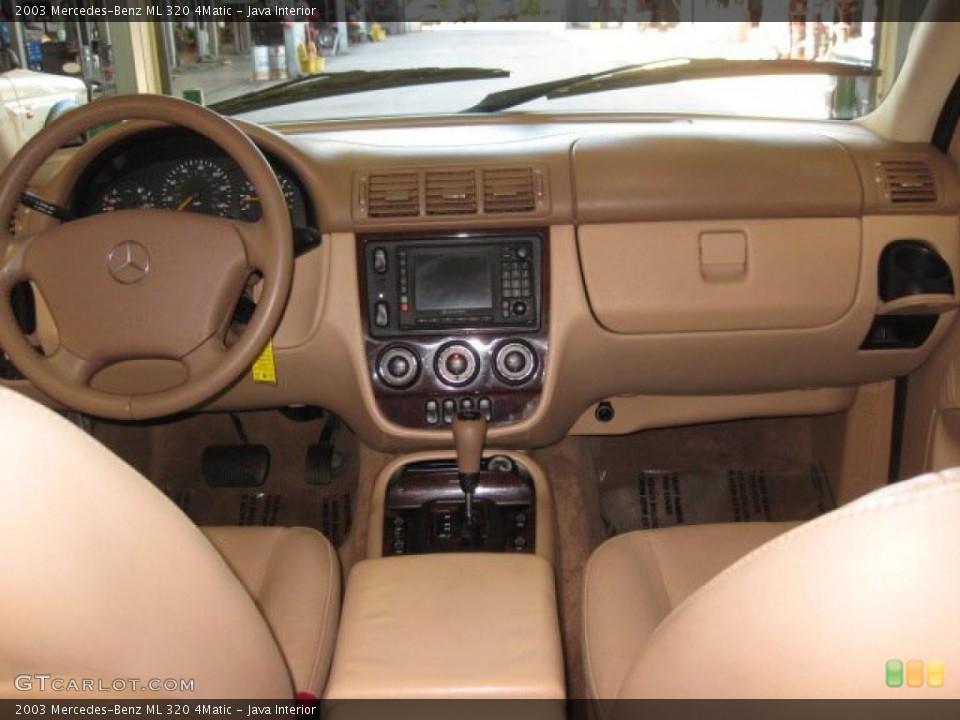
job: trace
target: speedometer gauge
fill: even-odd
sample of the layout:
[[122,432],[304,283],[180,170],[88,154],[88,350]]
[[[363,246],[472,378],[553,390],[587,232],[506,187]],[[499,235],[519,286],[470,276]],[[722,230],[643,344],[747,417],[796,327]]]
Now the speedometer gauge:
[[[252,185],[249,180],[244,180],[239,195],[239,215],[241,219],[252,222],[260,219],[261,215],[260,202]],[[301,210],[303,202],[299,191],[293,180],[283,172],[277,172],[277,178],[285,199],[288,209],[295,220],[302,214]]]
[[215,161],[201,158],[184,160],[176,164],[167,174],[162,183],[161,202],[165,207],[177,210],[186,210],[225,217],[231,214],[232,189],[229,177],[225,170]]
[[140,209],[157,207],[156,199],[152,191],[136,183],[126,182],[120,182],[107,188],[96,202],[96,213],[112,212],[117,210],[138,208]]

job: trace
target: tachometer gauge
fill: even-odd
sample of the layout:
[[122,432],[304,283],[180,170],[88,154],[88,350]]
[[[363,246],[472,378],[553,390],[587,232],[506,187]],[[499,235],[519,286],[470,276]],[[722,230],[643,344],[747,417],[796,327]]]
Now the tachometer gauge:
[[[239,195],[239,216],[242,220],[253,222],[259,220],[261,216],[260,202],[252,185],[249,180],[244,180]],[[277,176],[288,209],[293,217],[297,218],[302,201],[299,190],[293,180],[287,175],[281,172]]]
[[157,206],[157,201],[152,191],[136,183],[126,182],[120,182],[107,188],[96,202],[96,212],[102,213],[125,209],[149,209]]
[[177,163],[167,174],[162,183],[161,202],[165,207],[181,211],[186,210],[225,217],[231,215],[232,188],[228,174],[216,161],[205,159],[189,159]]

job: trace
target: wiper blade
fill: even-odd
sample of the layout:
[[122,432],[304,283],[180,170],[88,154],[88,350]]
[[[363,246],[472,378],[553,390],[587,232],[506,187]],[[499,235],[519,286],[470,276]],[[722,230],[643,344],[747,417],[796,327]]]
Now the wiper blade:
[[310,100],[369,91],[439,83],[509,77],[511,72],[500,69],[462,67],[452,68],[440,68],[434,67],[377,71],[352,71],[317,75],[294,79],[282,83],[210,105],[210,109],[225,115],[233,115]]
[[540,98],[555,99],[619,89],[668,84],[692,80],[773,75],[824,75],[848,77],[878,77],[881,71],[868,66],[835,62],[823,62],[791,59],[777,60],[731,60],[719,58],[695,59],[682,58],[649,62],[502,91],[489,95],[479,103],[463,112],[496,112]]

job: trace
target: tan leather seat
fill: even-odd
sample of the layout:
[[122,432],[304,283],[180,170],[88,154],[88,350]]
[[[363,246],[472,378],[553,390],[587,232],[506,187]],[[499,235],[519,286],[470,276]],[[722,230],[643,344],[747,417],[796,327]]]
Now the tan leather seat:
[[[892,485],[792,530],[787,524],[746,524],[691,527],[637,532],[619,536],[599,548],[589,560],[585,578],[584,629],[588,687],[594,698],[673,698],[960,697],[960,684],[950,677],[960,663],[960,468]],[[923,675],[922,687],[887,687],[887,661],[920,661],[926,674],[932,660],[944,663],[945,683],[936,688],[936,675]]]
[[[39,674],[61,679],[59,697],[96,695],[65,684],[71,679],[96,679],[108,687],[117,678],[192,680],[193,691],[169,690],[166,694],[182,698],[290,698],[298,690],[320,695],[328,672],[339,609],[340,579],[336,554],[321,534],[302,528],[207,528],[207,536],[143,477],[86,434],[51,411],[8,390],[0,389],[0,567],[5,589],[0,595],[0,697],[30,697],[40,694]],[[111,697],[145,696],[128,683],[123,690],[110,692]]]

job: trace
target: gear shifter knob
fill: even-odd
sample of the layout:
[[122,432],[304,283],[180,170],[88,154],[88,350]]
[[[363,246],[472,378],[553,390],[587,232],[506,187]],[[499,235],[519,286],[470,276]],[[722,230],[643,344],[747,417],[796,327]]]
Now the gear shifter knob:
[[458,477],[461,488],[465,495],[465,524],[463,530],[465,539],[472,537],[473,515],[473,495],[479,485],[481,458],[487,430],[487,421],[480,412],[472,410],[462,410],[455,416],[452,427],[457,455]]
[[[457,462],[461,485],[465,492],[471,492],[476,488],[479,478],[481,459],[487,431],[487,421],[480,412],[472,410],[465,410],[459,412],[454,419],[452,426],[457,456]],[[468,489],[465,485],[471,483],[472,487]]]

